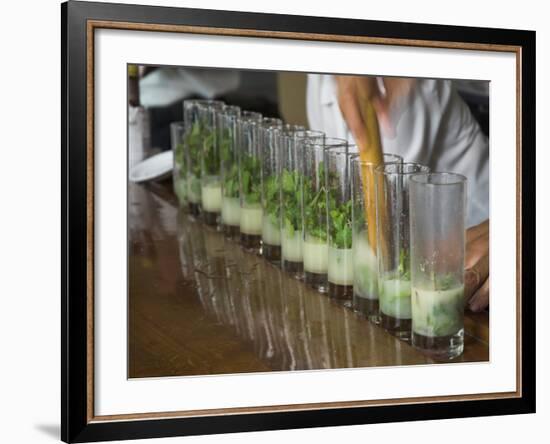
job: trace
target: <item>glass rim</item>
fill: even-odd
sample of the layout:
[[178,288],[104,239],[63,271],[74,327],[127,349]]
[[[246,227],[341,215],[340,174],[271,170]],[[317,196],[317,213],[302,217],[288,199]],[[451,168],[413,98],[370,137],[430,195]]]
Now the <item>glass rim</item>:
[[325,137],[321,140],[323,141],[319,141],[315,138],[311,139],[306,138],[301,140],[305,146],[313,147],[315,149],[320,149],[327,150],[333,148],[346,147],[350,146],[349,142],[345,139],[332,137]]
[[[344,155],[351,158],[350,160],[356,156],[359,156],[358,146],[354,144],[350,144],[346,145],[337,145],[325,147],[325,151],[330,155]],[[352,152],[349,150],[352,149]]]
[[262,114],[258,112],[250,111],[246,110],[240,113],[239,120],[242,122],[252,123],[260,125],[262,120]]
[[242,111],[240,107],[236,105],[232,105],[224,104],[220,111],[219,109],[219,114],[223,116],[228,115],[236,115],[234,114],[240,115]]
[[267,134],[270,134],[275,133],[273,134],[279,133],[282,135],[283,133],[282,128],[278,126],[273,126],[263,127],[262,125],[261,130],[262,131]]
[[293,124],[283,123],[282,127],[280,129],[285,133],[294,135],[294,133],[300,132],[305,130],[305,128],[303,125]]
[[296,147],[300,147],[307,144],[322,140],[326,137],[324,133],[320,131],[316,131],[314,135],[311,130],[307,130],[285,131],[283,129],[281,136],[285,141],[287,143],[295,143]]
[[262,126],[270,127],[275,126],[279,126],[279,127],[284,125],[284,123],[281,118],[272,117],[268,117],[262,116],[261,121]]
[[298,139],[309,139],[326,138],[326,134],[324,131],[318,130],[305,129],[297,131],[296,131],[292,133],[293,136]]
[[218,113],[218,122],[219,120],[221,126],[227,125],[230,124],[234,124],[241,119],[241,113],[240,111],[237,113],[226,113],[222,112]]
[[[459,173],[442,171],[436,171],[432,172],[428,171],[423,173],[418,173],[411,177],[411,181],[422,185],[431,186],[452,186],[461,185],[467,183],[467,177]],[[455,180],[451,182],[429,182],[423,179],[429,180],[433,177],[440,178],[446,177],[450,178],[454,178]]]
[[362,166],[373,166],[377,167],[386,164],[390,164],[403,163],[403,157],[399,155],[392,153],[382,153],[383,157],[387,157],[385,156],[396,158],[392,161],[388,161],[382,160],[384,161],[380,163],[376,163],[371,161],[365,161],[361,159],[360,154],[354,153],[351,160],[354,164],[358,164]]
[[211,99],[187,99],[183,101],[183,103],[184,107],[189,106],[195,105],[196,106],[226,106],[225,102],[221,100]]
[[[377,166],[374,173],[390,176],[399,176],[397,175],[406,176],[411,176],[417,174],[426,174],[431,172],[428,166],[415,162],[403,162],[401,163],[395,162],[391,163],[384,163]],[[387,171],[385,167],[392,167],[396,165],[400,165],[401,171]],[[403,171],[404,168],[409,166],[415,166],[420,169],[417,171]]]

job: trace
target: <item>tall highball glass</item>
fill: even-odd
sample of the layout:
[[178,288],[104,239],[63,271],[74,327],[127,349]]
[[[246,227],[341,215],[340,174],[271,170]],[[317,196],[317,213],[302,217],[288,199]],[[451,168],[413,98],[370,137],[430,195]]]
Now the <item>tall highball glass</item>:
[[377,244],[380,318],[381,325],[391,333],[403,339],[410,340],[412,320],[410,272],[410,237],[409,214],[409,187],[410,179],[414,174],[430,172],[428,167],[415,163],[395,163],[378,166],[375,171],[377,218]]
[[240,241],[244,248],[253,252],[260,253],[261,246],[262,224],[261,189],[261,153],[260,132],[261,120],[256,113],[247,113],[243,112],[240,120],[239,129],[239,179],[240,201]]
[[303,279],[303,268],[303,187],[304,147],[307,142],[314,140],[324,140],[324,133],[317,131],[294,131],[292,132],[283,132],[282,141],[282,153],[280,180],[281,224],[281,257],[282,269],[298,279]]
[[199,111],[205,126],[207,136],[204,140],[203,149],[201,175],[201,195],[203,219],[207,225],[216,226],[220,221],[222,202],[221,163],[222,150],[227,150],[230,143],[231,134],[227,129],[220,127],[222,116],[233,116],[238,117],[240,114],[240,108],[236,106],[230,106],[226,105],[221,108],[215,107],[201,107]]
[[280,179],[282,155],[282,138],[284,134],[289,135],[296,131],[305,129],[300,126],[276,124],[278,122],[271,122],[267,123],[265,118],[261,128],[262,154],[262,200],[263,218],[262,241],[262,256],[270,262],[276,265],[280,265],[281,253],[281,222],[280,199]]
[[307,141],[303,144],[304,162],[303,198],[304,218],[303,243],[303,257],[305,276],[305,282],[310,286],[320,292],[328,292],[328,263],[329,259],[328,248],[328,208],[327,204],[328,194],[328,182],[326,149],[348,149],[348,142],[343,139],[325,137],[321,139],[315,139]]
[[354,271],[352,241],[352,207],[351,184],[351,159],[359,154],[356,145],[347,147],[330,147],[325,151],[327,183],[327,198],[328,244],[328,292],[330,297],[341,300],[351,301],[353,296]]
[[202,159],[205,143],[209,144],[213,142],[214,136],[212,135],[213,129],[205,120],[208,110],[221,109],[224,105],[223,101],[209,100],[185,100],[183,103],[185,132],[184,141],[184,145],[187,167],[187,176],[189,211],[192,216],[200,216],[202,198],[201,187]]
[[437,359],[452,359],[462,354],[464,347],[464,263],[465,241],[466,185],[466,177],[452,173],[432,173],[412,176],[410,182],[411,270],[412,304],[412,344]]
[[[224,233],[229,238],[234,239],[238,238],[240,231],[239,164],[239,129],[240,113],[235,112],[235,109],[230,108],[221,111],[218,115],[217,130],[220,153],[220,159],[222,190],[221,217],[221,222]],[[257,113],[257,119],[262,117]]]
[[[352,158],[351,167],[352,206],[353,248],[354,277],[353,282],[353,308],[373,322],[379,323],[378,285],[378,264],[376,244],[376,210],[375,169],[379,164],[363,161],[358,155]],[[383,163],[402,163],[403,159],[399,156],[393,154],[383,153]]]

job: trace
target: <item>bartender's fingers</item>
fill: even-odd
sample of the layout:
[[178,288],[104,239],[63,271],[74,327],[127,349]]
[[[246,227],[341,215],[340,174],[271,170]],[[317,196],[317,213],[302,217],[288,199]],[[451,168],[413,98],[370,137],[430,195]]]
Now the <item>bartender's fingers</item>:
[[339,106],[345,121],[353,136],[361,149],[364,147],[367,139],[367,135],[364,120],[361,112],[361,108],[359,100],[359,92],[354,78],[347,76],[337,76],[336,78],[338,89],[338,100]]
[[471,242],[480,237],[484,235],[489,235],[489,220],[487,220],[475,226],[469,228],[466,232],[466,243]]
[[487,254],[479,259],[474,265],[465,270],[465,278],[464,299],[469,303],[471,299],[484,284],[488,280],[489,274],[489,255]]
[[470,300],[468,304],[471,311],[476,312],[482,311],[488,307],[489,303],[489,279],[486,279],[482,286],[480,287]]
[[472,240],[466,241],[466,245],[465,268],[468,269],[472,267],[477,263],[484,257],[489,255],[489,233],[485,233],[477,237]]

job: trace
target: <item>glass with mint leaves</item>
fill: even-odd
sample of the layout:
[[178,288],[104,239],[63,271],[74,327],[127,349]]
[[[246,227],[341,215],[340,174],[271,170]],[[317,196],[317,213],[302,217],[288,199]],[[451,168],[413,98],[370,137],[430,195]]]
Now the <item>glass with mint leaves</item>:
[[412,176],[410,182],[411,262],[412,344],[439,361],[455,358],[464,352],[464,263],[465,241],[466,180],[464,176],[452,173],[431,173]]
[[187,182],[186,178],[187,174],[186,168],[184,144],[185,128],[184,121],[172,122],[170,125],[171,146],[173,154],[173,189],[178,201],[180,208],[186,208],[188,204],[187,195]]
[[217,108],[203,109],[204,114],[204,120],[208,128],[212,130],[207,140],[205,138],[202,160],[202,173],[201,180],[202,186],[201,190],[203,219],[207,225],[218,226],[223,227],[222,217],[223,205],[223,180],[222,166],[223,160],[226,160],[230,154],[232,145],[235,143],[236,134],[235,130],[231,126],[231,122],[237,120],[240,115],[240,107],[226,105],[221,108]]
[[199,112],[201,120],[204,124],[205,136],[203,143],[203,149],[201,167],[201,188],[202,216],[205,223],[211,226],[216,226],[221,222],[222,196],[221,169],[221,158],[223,149],[227,149],[228,141],[231,135],[226,131],[222,131],[219,127],[221,114],[225,116],[229,115],[238,117],[240,114],[240,107],[226,105],[220,108],[212,106],[200,107]]
[[254,114],[243,112],[239,124],[239,185],[240,207],[240,241],[244,248],[253,252],[260,253],[261,247],[262,223],[261,190],[261,150],[260,137],[261,115],[254,113]]
[[358,155],[357,146],[340,147],[330,147],[325,151],[327,184],[328,246],[328,292],[330,297],[338,300],[351,301],[353,294],[353,283],[354,275],[352,241],[352,208],[351,185],[351,158]]
[[205,142],[209,143],[213,142],[213,138],[211,134],[211,130],[204,121],[205,109],[211,108],[220,109],[224,106],[224,102],[212,100],[185,100],[183,103],[185,132],[184,141],[185,158],[186,164],[187,194],[189,211],[192,216],[198,217],[201,211],[202,191],[201,187],[202,159]]
[[329,197],[327,181],[328,179],[326,157],[326,150],[340,148],[348,150],[348,142],[343,139],[323,137],[325,138],[306,140],[302,147],[304,158],[303,200],[304,216],[303,245],[303,259],[306,284],[320,292],[324,293],[328,291],[328,210],[327,201]]
[[261,129],[262,149],[262,201],[263,217],[262,240],[262,256],[272,264],[279,265],[281,257],[281,237],[280,188],[280,182],[279,178],[281,169],[283,124],[275,122],[275,125],[266,124],[265,119]]
[[[238,239],[240,232],[240,203],[239,180],[239,156],[240,140],[239,129],[241,113],[229,112],[222,110],[218,115],[218,123],[217,127],[220,150],[220,156],[222,183],[222,202],[221,219],[223,230],[226,236],[231,239]],[[258,113],[252,113],[244,110],[241,115],[246,118],[250,118],[260,120],[262,116]]]
[[[379,164],[364,161],[358,156],[354,156],[351,161],[352,215],[352,243],[354,268],[353,273],[353,309],[373,322],[379,324],[378,275],[378,262],[376,248],[376,221],[374,217],[368,218],[367,214],[375,214],[376,206],[374,173],[376,168]],[[386,153],[383,157],[383,163],[402,163],[403,159],[399,156]]]
[[409,202],[409,188],[410,178],[416,174],[430,172],[428,167],[415,163],[396,163],[380,165],[375,169],[376,198],[377,242],[379,293],[380,325],[389,332],[402,339],[409,340],[411,335],[412,319],[411,296]]
[[303,279],[303,253],[302,249],[303,239],[303,207],[302,191],[304,159],[304,142],[324,137],[324,133],[317,131],[295,131],[293,132],[284,132],[282,138],[282,156],[280,178],[281,232],[281,261],[282,269],[297,279]]

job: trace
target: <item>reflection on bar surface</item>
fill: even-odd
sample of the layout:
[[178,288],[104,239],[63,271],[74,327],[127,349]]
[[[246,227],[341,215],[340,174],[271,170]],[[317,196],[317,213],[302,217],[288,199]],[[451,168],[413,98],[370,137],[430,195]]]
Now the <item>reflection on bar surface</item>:
[[[130,184],[129,196],[129,377],[192,375],[402,365],[432,363],[428,357],[382,330],[351,310],[308,287],[258,256],[245,251],[237,242],[226,239],[223,234],[189,218],[185,213],[178,213],[177,206],[168,188],[159,185],[148,187]],[[488,360],[488,346],[468,336],[466,351],[459,361]]]

